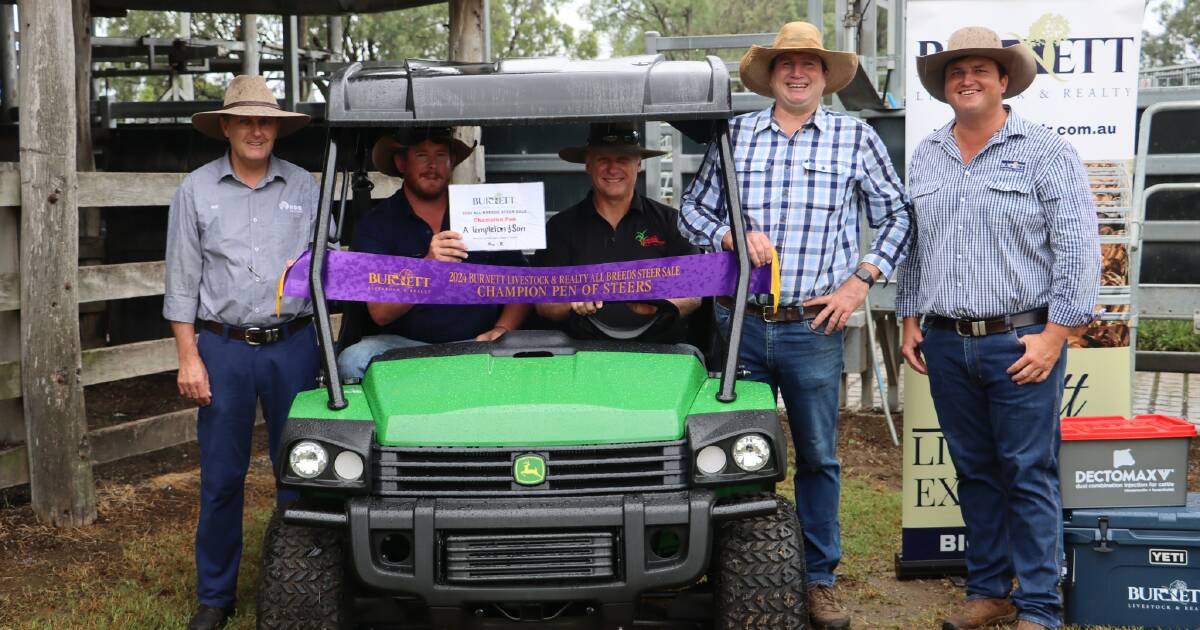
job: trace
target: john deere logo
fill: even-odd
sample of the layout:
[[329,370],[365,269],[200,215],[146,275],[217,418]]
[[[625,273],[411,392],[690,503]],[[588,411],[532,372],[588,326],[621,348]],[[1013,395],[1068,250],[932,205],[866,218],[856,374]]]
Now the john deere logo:
[[519,456],[515,461],[513,468],[513,473],[515,481],[519,484],[528,486],[537,485],[545,481],[546,473],[546,465],[545,461],[541,456],[533,454]]

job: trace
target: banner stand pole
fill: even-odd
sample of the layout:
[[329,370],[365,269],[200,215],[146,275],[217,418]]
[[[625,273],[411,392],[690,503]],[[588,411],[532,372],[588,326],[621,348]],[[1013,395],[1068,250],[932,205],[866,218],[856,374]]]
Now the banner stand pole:
[[879,366],[879,359],[875,350],[876,336],[869,295],[864,300],[868,340],[868,351],[876,382],[877,388],[880,394],[882,406],[890,433],[893,445],[899,447],[901,443],[898,437],[887,396],[885,382]]

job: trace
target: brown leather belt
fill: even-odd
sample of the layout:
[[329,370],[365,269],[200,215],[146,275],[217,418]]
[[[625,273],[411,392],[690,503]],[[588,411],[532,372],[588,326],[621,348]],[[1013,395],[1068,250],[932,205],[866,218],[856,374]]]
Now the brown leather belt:
[[[819,305],[805,307],[797,306],[781,306],[777,310],[770,306],[765,306],[747,303],[746,308],[746,313],[767,322],[782,322],[801,321],[814,318],[821,312],[824,307]],[[734,307],[734,299],[724,296],[719,296],[715,299],[717,303],[732,311]]]
[[253,346],[269,344],[282,340],[297,333],[311,323],[312,316],[303,316],[273,327],[254,327],[242,328],[206,320],[201,320],[202,327],[221,336],[244,342]]
[[993,334],[1006,333],[1016,328],[1042,324],[1048,322],[1048,308],[1044,307],[993,319],[979,320],[955,319],[930,314],[925,316],[924,321],[931,327],[956,331],[960,336],[969,337],[984,336]]

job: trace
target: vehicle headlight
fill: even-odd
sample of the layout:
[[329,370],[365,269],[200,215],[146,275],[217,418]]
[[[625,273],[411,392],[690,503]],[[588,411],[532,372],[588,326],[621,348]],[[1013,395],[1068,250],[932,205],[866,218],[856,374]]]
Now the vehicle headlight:
[[315,478],[325,470],[328,462],[328,456],[324,447],[314,441],[301,441],[292,448],[289,457],[289,463],[292,471],[300,477],[308,479]]
[[696,464],[698,469],[705,474],[716,474],[720,472],[725,468],[727,459],[725,451],[721,447],[714,445],[710,445],[700,450],[696,458]]
[[355,481],[362,477],[364,469],[363,460],[357,453],[350,451],[343,451],[336,456],[334,463],[334,473],[341,479],[348,481]]
[[758,434],[748,434],[739,438],[735,443],[732,450],[732,456],[735,463],[743,470],[747,472],[754,472],[763,468],[768,462],[770,458],[770,446],[767,440]]

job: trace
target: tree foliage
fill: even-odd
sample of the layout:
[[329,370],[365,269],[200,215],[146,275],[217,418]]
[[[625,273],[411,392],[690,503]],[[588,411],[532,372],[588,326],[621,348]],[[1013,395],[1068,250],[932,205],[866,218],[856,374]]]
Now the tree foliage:
[[[714,2],[710,0],[589,0],[585,15],[591,20],[594,30],[609,36],[615,55],[639,54],[644,52],[643,34],[647,31],[656,31],[665,36],[682,36],[745,33],[776,33],[786,22],[807,19],[808,0],[742,0],[738,2]],[[832,47],[834,39],[833,26],[835,19],[832,11],[826,10],[823,31],[826,47]],[[729,51],[709,51],[722,56],[734,55]],[[738,50],[735,54],[739,56],[745,51]]]
[[561,22],[556,14],[563,9],[567,0],[494,0],[491,4],[491,16],[492,54],[495,59],[556,55],[563,55],[579,58],[595,58],[598,54],[599,45],[594,31],[577,32],[574,28]]
[[348,16],[343,30],[345,51],[350,61],[385,60],[399,60],[409,58],[439,59],[448,56],[449,10],[446,2],[398,11]]
[[[448,56],[449,12],[448,3],[438,3],[411,9],[343,17],[343,51],[349,61],[400,60],[410,58],[443,59]],[[599,46],[596,33],[590,30],[581,32],[562,22],[557,16],[569,0],[491,0],[491,29],[493,58],[563,55],[581,58],[592,58],[598,55]],[[143,37],[174,38],[180,36],[179,13],[166,11],[129,11],[124,18],[98,18],[96,32],[100,36],[135,38]],[[102,80],[102,90],[121,101],[160,100],[170,87],[170,78],[162,75],[141,77],[115,77]],[[192,13],[191,18],[191,37],[220,40],[238,40],[242,39],[240,15],[232,14]],[[321,49],[328,48],[328,19],[321,17],[301,18],[302,46]],[[279,50],[283,44],[281,17],[261,14],[257,19],[259,43]],[[228,76],[197,74],[193,79],[197,99],[220,99]],[[145,63],[119,63],[101,62],[98,67],[144,67]]]
[[1200,2],[1189,0],[1178,3],[1165,1],[1158,3],[1159,22],[1163,29],[1163,33],[1155,34],[1143,33],[1142,62],[1144,66],[1176,65],[1200,61]]

